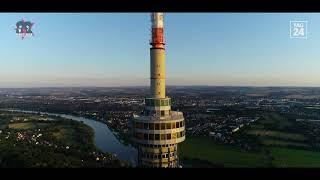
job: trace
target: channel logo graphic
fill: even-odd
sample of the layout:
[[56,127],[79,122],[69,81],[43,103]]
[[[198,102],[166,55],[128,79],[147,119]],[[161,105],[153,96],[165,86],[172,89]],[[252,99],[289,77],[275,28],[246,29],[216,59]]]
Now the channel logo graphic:
[[307,21],[290,21],[290,38],[298,38],[307,39]]
[[19,37],[21,37],[22,41],[25,37],[30,36],[34,36],[34,33],[32,32],[32,28],[34,24],[34,23],[29,21],[25,21],[23,18],[22,20],[17,22],[16,25],[16,29],[15,27],[16,33]]

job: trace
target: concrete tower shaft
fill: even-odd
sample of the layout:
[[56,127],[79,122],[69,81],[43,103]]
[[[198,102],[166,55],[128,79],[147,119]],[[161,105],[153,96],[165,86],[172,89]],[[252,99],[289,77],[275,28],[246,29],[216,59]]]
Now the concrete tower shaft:
[[164,98],[166,97],[165,92],[166,83],[165,82],[165,75],[166,71],[165,64],[165,50],[164,45],[165,45],[164,41],[163,18],[163,13],[152,13],[151,16],[152,29],[151,36],[150,45],[152,46],[150,49],[150,85],[151,97],[154,98]]
[[165,78],[166,69],[165,64],[165,50],[160,48],[151,48],[150,51],[150,83],[151,97],[154,98],[164,98],[166,97],[165,90],[166,85]]

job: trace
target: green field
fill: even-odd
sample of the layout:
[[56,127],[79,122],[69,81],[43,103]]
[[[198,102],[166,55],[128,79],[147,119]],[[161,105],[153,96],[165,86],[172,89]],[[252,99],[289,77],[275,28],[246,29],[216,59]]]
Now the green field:
[[[260,120],[253,124],[248,128],[243,131],[245,134],[249,135],[256,136],[259,143],[263,145],[270,146],[274,145],[277,146],[294,146],[307,148],[311,146],[305,142],[307,139],[305,135],[300,132],[292,131],[292,128],[296,127],[295,121],[289,121],[289,119],[282,115],[275,113],[266,113]],[[291,127],[291,131],[288,131]]]
[[[235,147],[229,145],[225,145],[217,144],[211,139],[207,137],[188,137],[185,142],[180,145],[180,157],[183,161],[188,160],[188,163],[190,163],[190,158],[192,164],[200,165],[198,163],[202,161],[203,165],[210,167],[209,163],[214,164],[219,164],[225,167],[292,167],[320,167],[320,152],[316,152],[305,150],[301,150],[278,147],[265,147],[265,150],[261,152],[246,152],[239,149]],[[265,151],[269,151],[271,153],[267,154]],[[192,161],[192,159],[195,159],[194,163]]]
[[60,126],[56,129],[58,130],[54,132],[52,132],[53,138],[54,136],[57,140],[70,143],[72,144],[76,144],[76,139],[75,141],[76,137],[75,138],[76,134],[76,133],[74,129],[67,126]]
[[267,96],[270,94],[268,93],[249,93],[251,94],[246,94],[246,96],[259,97],[263,96]]
[[294,133],[290,133],[278,131],[264,130],[258,130],[252,129],[254,130],[248,130],[246,133],[248,134],[262,136],[274,137],[277,138],[290,140],[299,141],[304,141],[306,139],[303,135]]
[[180,158],[186,165],[190,164],[196,167],[222,167],[220,166],[229,167],[315,167],[320,168],[320,152],[312,151],[312,144],[310,144],[309,135],[304,133],[305,131],[298,124],[295,120],[300,117],[290,117],[280,114],[271,112],[261,114],[262,116],[258,121],[244,128],[234,135],[234,138],[238,138],[243,142],[249,143],[254,151],[245,151],[235,146],[215,143],[215,141],[208,137],[186,137],[186,141],[180,144]]
[[26,122],[24,123],[10,123],[9,126],[10,129],[23,129],[23,130],[27,129],[31,129],[36,127],[35,123],[30,122]]
[[288,121],[289,120],[279,114],[273,113],[266,113],[268,114],[264,114],[260,121],[259,119],[259,124],[264,125],[264,127],[270,129],[275,130],[273,129],[281,130],[285,129],[291,126],[292,126],[292,122]]
[[252,124],[250,129],[262,129],[265,127],[261,124]]
[[299,150],[283,148],[270,148],[270,151],[274,160],[272,162],[275,167],[311,167],[315,167],[319,168],[320,166],[320,152],[315,152],[303,150]]
[[302,143],[288,141],[278,140],[270,139],[264,138],[266,139],[261,140],[261,143],[264,145],[271,145],[286,146],[291,146],[306,147],[310,147],[309,145]]
[[320,107],[316,106],[318,107],[310,106],[305,108],[310,109],[318,109],[316,110],[320,109]]
[[320,95],[302,95],[298,94],[296,95],[289,95],[285,97],[289,98],[302,99],[319,99],[320,97]]
[[231,146],[216,144],[212,139],[205,137],[188,137],[185,142],[180,145],[180,158],[185,159],[195,159],[204,160],[209,162],[213,164],[222,164],[226,167],[263,167],[267,165],[267,159],[262,153],[246,152],[239,149],[235,147]]
[[46,123],[32,122],[23,122],[19,123],[11,123],[8,125],[10,129],[15,129],[19,130],[20,129],[24,130],[28,129],[39,128],[45,127],[49,124]]

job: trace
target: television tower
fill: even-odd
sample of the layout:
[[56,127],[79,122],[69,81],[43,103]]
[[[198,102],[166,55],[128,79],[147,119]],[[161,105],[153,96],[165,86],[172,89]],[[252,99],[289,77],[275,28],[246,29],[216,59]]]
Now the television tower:
[[166,84],[165,83],[165,50],[163,13],[151,13],[151,23],[152,25],[150,45],[151,45],[150,52],[150,97],[145,98],[145,107],[141,115],[133,115],[133,119],[131,122],[133,140],[138,146],[138,165],[141,167],[179,167],[178,148],[178,143],[179,143],[185,140],[185,127],[183,113],[181,112],[171,110],[171,98],[167,97],[165,93]]

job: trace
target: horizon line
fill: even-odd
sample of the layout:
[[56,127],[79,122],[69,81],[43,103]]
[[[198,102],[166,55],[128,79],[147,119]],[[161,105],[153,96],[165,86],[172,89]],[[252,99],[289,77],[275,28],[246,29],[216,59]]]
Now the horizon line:
[[[320,88],[320,86],[311,86],[283,85],[274,85],[270,86],[260,85],[252,86],[254,85],[168,85],[165,87],[239,87],[260,88],[304,88]],[[51,88],[133,88],[137,87],[150,88],[150,86],[142,85],[129,85],[125,86],[126,85],[122,86],[40,86],[20,87],[0,87],[0,89],[32,89]]]

